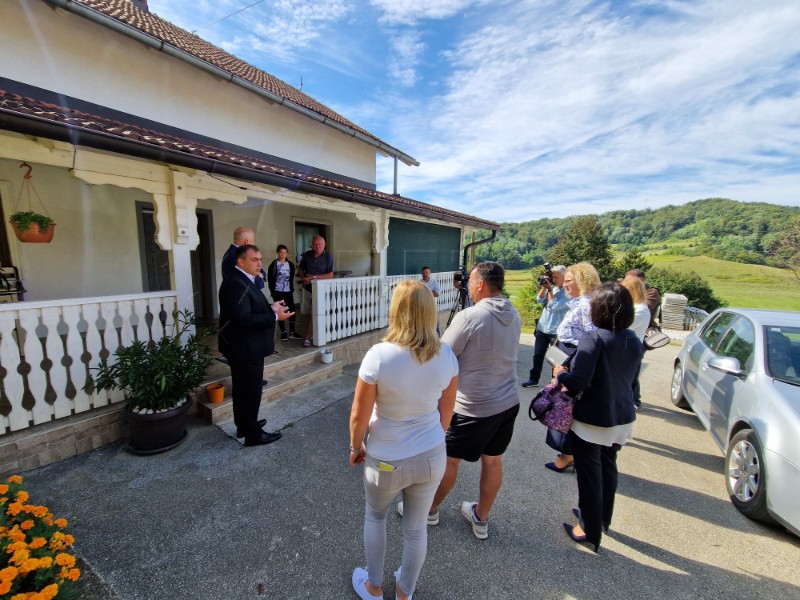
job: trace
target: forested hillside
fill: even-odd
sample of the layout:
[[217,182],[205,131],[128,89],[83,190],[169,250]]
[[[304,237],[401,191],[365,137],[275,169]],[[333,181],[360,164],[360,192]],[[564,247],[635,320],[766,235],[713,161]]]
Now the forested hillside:
[[[778,250],[800,221],[800,208],[760,203],[746,203],[727,199],[711,198],[677,206],[668,206],[658,209],[633,210],[608,212],[596,217],[609,243],[614,244],[617,250],[625,251],[636,248],[643,250],[658,250],[660,254],[700,255],[737,262],[784,267],[790,266]],[[505,223],[495,242],[490,245],[476,247],[476,260],[496,260],[512,270],[542,264],[564,231],[571,227],[578,217],[573,216],[560,219],[545,219],[520,223]]]

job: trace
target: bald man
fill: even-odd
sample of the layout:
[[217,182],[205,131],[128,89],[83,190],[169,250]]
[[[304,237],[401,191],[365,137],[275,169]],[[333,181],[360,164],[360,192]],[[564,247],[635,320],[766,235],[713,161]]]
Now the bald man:
[[255,238],[254,229],[247,227],[239,227],[234,231],[233,242],[223,256],[221,264],[221,269],[223,280],[235,272],[236,266],[236,250],[239,246],[255,244]]

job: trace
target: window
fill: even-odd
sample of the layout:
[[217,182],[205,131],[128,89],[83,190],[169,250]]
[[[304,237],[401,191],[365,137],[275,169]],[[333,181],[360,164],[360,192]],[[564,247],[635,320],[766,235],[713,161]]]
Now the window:
[[738,359],[741,369],[748,371],[752,368],[755,334],[753,325],[750,321],[742,317],[738,317],[733,323],[719,344],[717,351],[717,355],[730,357]]
[[720,338],[734,317],[733,313],[721,312],[708,323],[704,326],[702,331],[698,336],[710,349],[715,349]]
[[800,383],[800,328],[794,327],[767,326],[765,330],[766,356],[767,370],[770,376],[794,383]]

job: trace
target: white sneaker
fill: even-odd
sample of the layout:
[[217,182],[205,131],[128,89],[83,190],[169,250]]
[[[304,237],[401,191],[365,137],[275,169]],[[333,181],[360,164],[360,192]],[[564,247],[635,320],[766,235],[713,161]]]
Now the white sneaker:
[[[439,511],[438,509],[433,513],[429,513],[427,516],[427,525],[434,526],[439,525]],[[403,501],[399,501],[397,505],[397,511],[402,518],[403,514]]]
[[482,521],[478,519],[476,512],[477,503],[463,501],[461,504],[461,512],[464,517],[472,526],[473,533],[475,537],[482,540],[488,538],[488,521]]
[[[397,587],[397,582],[401,576],[402,567],[400,566],[396,572],[394,573],[396,581],[396,585]],[[408,600],[412,600],[412,595],[408,595],[407,598]],[[396,592],[395,596],[395,600],[399,600]]]
[[354,569],[352,576],[352,581],[353,589],[362,600],[383,600],[383,595],[378,596],[374,596],[366,589],[365,585],[368,580],[368,575],[366,569],[358,567],[359,568]]

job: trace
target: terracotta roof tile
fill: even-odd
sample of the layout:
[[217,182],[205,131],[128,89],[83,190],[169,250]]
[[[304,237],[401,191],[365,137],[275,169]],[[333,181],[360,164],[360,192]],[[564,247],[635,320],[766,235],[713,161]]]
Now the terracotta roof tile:
[[153,13],[143,11],[127,0],[72,0],[77,3],[113,18],[157,39],[167,43],[212,65],[309,110],[368,137],[399,153],[400,151],[294,87],[217,47],[197,36],[165,20]]
[[265,160],[257,156],[223,149],[181,137],[96,115],[88,114],[75,109],[0,90],[0,114],[23,115],[28,118],[61,125],[66,128],[95,131],[111,137],[154,147],[158,147],[178,153],[195,155],[259,172],[263,172],[281,176],[295,182],[309,182],[333,190],[343,190],[356,195],[353,202],[359,202],[359,196],[363,198],[362,203],[369,198],[396,205],[401,212],[405,208],[415,208],[441,215],[444,219],[492,229],[500,228],[497,223],[400,196],[364,188],[348,182],[321,175],[301,171],[296,167]]

